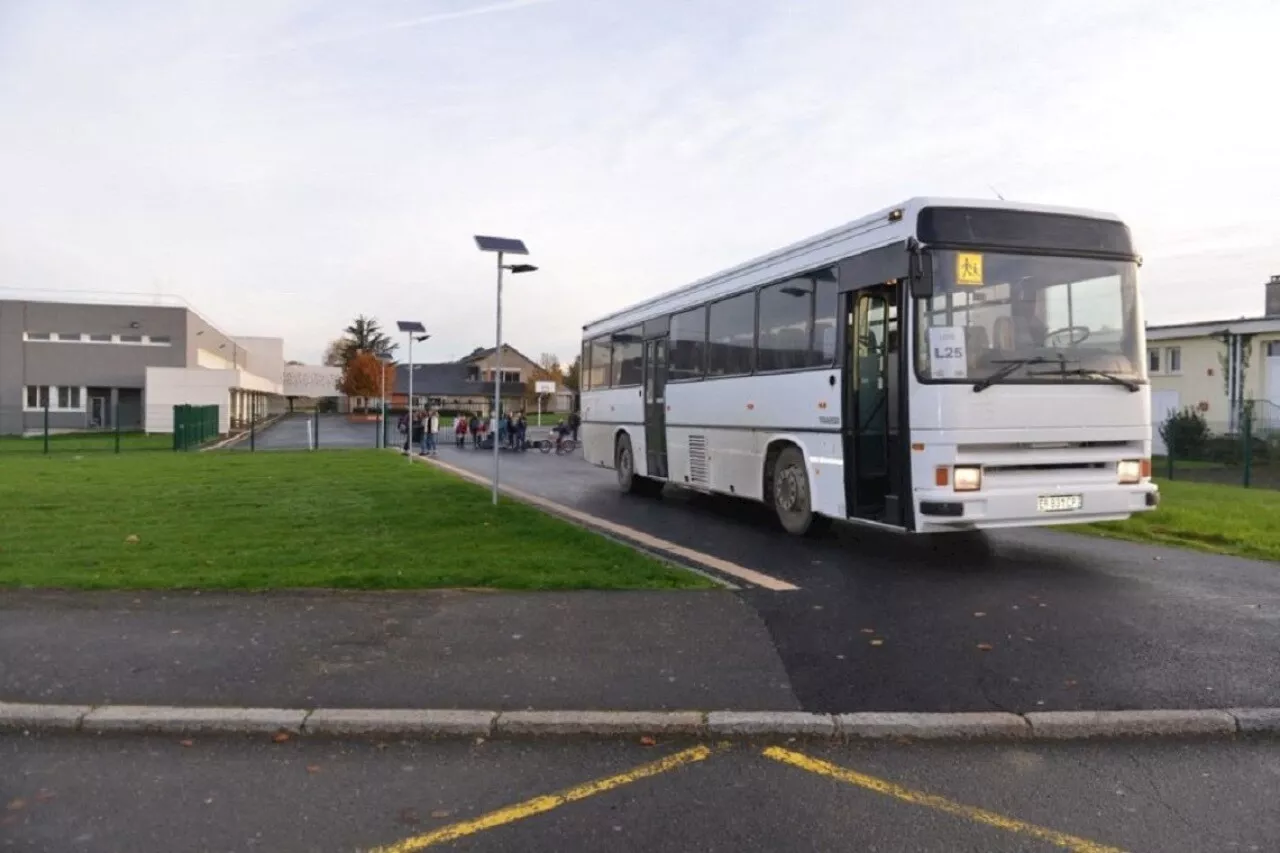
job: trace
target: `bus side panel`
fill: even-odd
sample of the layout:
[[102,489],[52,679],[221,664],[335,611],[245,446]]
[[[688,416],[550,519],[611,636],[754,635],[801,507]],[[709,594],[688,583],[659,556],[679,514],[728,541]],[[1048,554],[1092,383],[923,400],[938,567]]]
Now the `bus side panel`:
[[612,468],[614,464],[615,440],[620,430],[630,437],[638,473],[645,473],[645,450],[643,420],[643,400],[640,387],[593,390],[582,394],[582,434],[585,458],[591,463]]

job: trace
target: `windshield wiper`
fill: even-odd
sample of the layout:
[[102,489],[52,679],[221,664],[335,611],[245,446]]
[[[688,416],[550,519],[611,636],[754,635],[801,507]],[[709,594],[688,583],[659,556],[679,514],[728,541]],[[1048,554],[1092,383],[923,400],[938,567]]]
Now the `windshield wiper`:
[[1041,371],[1028,374],[1031,375],[1046,376],[1050,375],[1059,376],[1079,376],[1083,377],[1090,376],[1099,377],[1115,384],[1121,385],[1131,392],[1139,392],[1141,385],[1137,382],[1126,378],[1115,373],[1096,369],[1079,368],[1075,369],[1058,371]]
[[980,392],[1009,376],[1019,368],[1035,364],[1056,364],[1064,374],[1067,361],[1064,355],[1058,354],[1056,358],[1050,358],[1043,356],[1034,356],[1020,359],[1002,360],[993,360],[989,363],[1004,365],[991,375],[975,383],[972,388],[975,393]]

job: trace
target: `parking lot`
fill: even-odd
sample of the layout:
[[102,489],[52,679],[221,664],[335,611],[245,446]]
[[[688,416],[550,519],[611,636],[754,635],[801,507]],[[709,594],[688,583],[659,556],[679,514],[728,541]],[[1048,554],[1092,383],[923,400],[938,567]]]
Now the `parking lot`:
[[683,744],[444,742],[437,743],[292,741],[118,737],[1,739],[0,848],[39,851],[380,851],[400,853],[417,850],[546,851],[962,850],[1192,853],[1273,850],[1280,823],[1272,798],[1280,765],[1280,743],[1262,741],[1027,745],[949,745]]
[[[577,457],[506,454],[502,463],[502,482],[561,504],[727,560],[796,585],[792,593],[746,588],[739,593],[762,619],[800,707],[823,712],[896,710],[919,711],[1207,708],[1280,705],[1280,661],[1274,653],[1280,630],[1280,575],[1272,564],[1040,530],[995,533],[979,544],[946,538],[933,540],[847,528],[817,540],[794,539],[779,531],[764,507],[671,490],[658,500],[619,495],[611,471],[593,468]],[[444,447],[442,461],[488,476],[490,455]]]

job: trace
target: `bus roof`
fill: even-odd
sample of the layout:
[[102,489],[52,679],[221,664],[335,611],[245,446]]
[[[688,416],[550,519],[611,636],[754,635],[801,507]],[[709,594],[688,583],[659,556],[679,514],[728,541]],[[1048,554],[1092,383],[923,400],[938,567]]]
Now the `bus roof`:
[[[1108,220],[1121,221],[1115,214],[1095,210],[999,200],[934,197],[916,197],[763,255],[731,268],[616,311],[583,326],[584,339],[635,325],[653,317],[680,311],[702,303],[830,264],[863,251],[903,240],[915,233],[918,214],[925,207],[965,207],[1061,214]],[[889,214],[900,209],[904,215],[895,221],[890,221]]]

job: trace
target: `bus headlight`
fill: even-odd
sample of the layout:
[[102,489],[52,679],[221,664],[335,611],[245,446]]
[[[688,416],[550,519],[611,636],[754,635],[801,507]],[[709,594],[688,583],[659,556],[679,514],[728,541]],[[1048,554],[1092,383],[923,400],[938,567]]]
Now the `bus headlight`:
[[958,466],[953,469],[953,486],[955,491],[975,491],[981,489],[982,477],[981,468],[976,466],[962,467]]
[[1143,466],[1141,460],[1123,460],[1118,463],[1118,481],[1122,484],[1135,484],[1139,483],[1143,475]]

